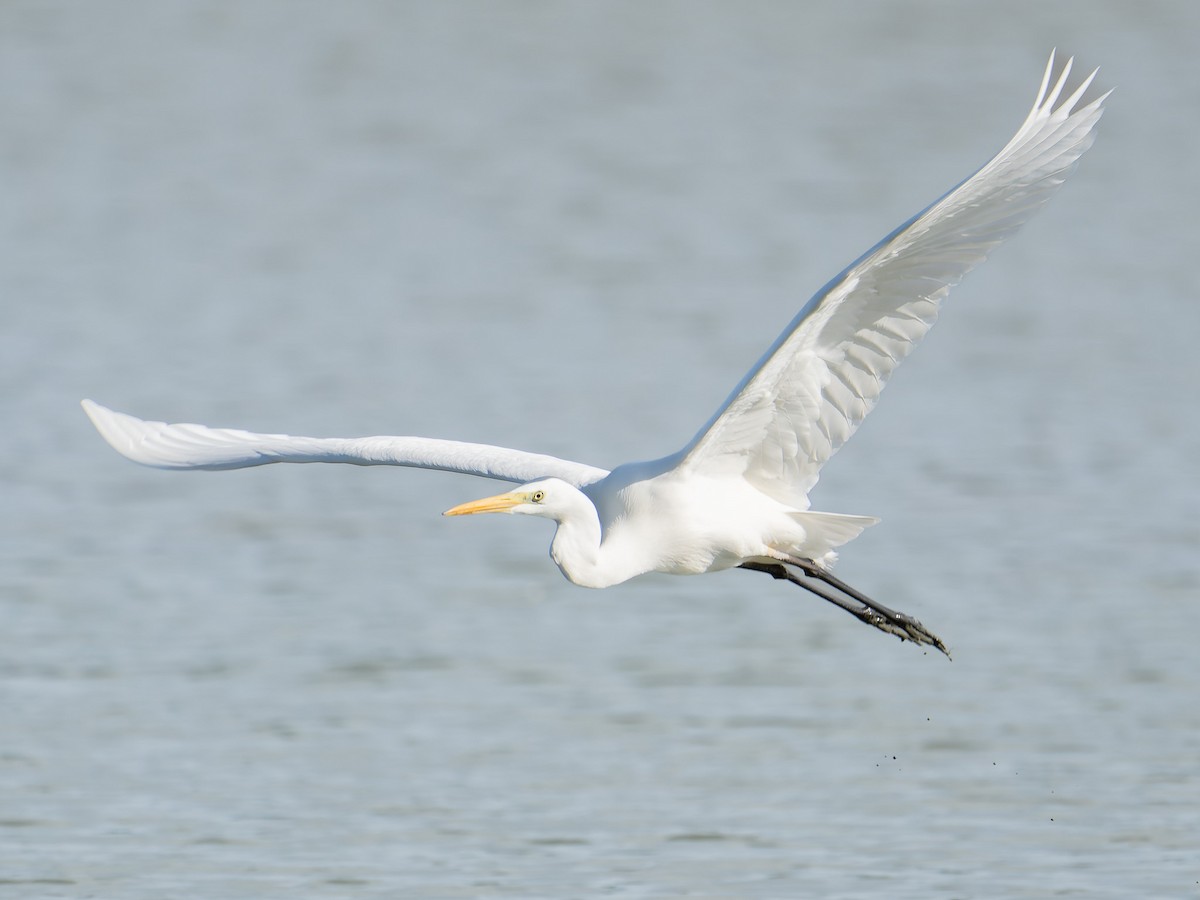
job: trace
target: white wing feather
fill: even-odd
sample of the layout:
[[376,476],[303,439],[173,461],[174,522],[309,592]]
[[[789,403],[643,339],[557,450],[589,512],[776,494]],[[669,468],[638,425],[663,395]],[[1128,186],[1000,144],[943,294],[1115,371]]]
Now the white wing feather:
[[432,469],[468,474],[521,484],[544,477],[557,477],[580,488],[607,475],[606,470],[550,456],[481,444],[416,437],[377,436],[351,439],[302,437],[279,434],[259,434],[234,429],[145,421],[107,408],[85,399],[82,406],[106,442],[126,457],[143,465],[168,469],[234,469],[281,462],[302,463],[347,463],[359,465],[390,465]]
[[1073,62],[1069,59],[1055,79],[1052,54],[1031,112],[1007,146],[975,174],[880,242],[816,293],[680,456],[680,467],[720,477],[742,477],[769,496],[803,509],[823,463],[850,437],[874,405],[888,377],[934,323],[943,297],[999,243],[1012,234],[1055,192],[1090,145],[1106,94],[1075,111],[1095,72],[1060,102]]

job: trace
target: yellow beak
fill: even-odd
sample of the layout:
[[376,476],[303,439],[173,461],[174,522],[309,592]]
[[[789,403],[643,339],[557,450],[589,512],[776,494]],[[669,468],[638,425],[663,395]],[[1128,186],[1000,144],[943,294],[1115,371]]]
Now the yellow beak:
[[468,515],[481,513],[509,511],[514,507],[524,502],[524,496],[514,493],[505,493],[458,505],[444,512],[444,516]]

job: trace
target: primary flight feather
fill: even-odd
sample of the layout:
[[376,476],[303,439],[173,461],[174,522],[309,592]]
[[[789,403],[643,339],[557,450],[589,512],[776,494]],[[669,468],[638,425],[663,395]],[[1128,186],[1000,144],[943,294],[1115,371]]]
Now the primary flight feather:
[[417,437],[315,438],[145,421],[84,400],[83,407],[102,435],[116,450],[140,464],[169,469],[230,469],[280,462],[328,462],[419,467],[464,473],[520,484],[515,490],[447,510],[447,516],[499,511],[548,517],[558,523],[550,554],[568,580],[587,587],[605,587],[651,571],[688,575],[740,566],[794,582],[881,630],[946,652],[944,644],[918,621],[869,599],[830,573],[836,549],[876,521],[872,518],[808,511],[808,496],[823,466],[870,412],[891,373],[933,325],[948,290],[1025,222],[1059,187],[1089,146],[1107,94],[1083,104],[1096,72],[1070,87],[1071,59],[1058,69],[1052,53],[1031,112],[1008,144],[975,174],[883,239],[812,297],[715,414],[680,452],[659,460],[622,465],[611,471],[544,455],[486,445]]

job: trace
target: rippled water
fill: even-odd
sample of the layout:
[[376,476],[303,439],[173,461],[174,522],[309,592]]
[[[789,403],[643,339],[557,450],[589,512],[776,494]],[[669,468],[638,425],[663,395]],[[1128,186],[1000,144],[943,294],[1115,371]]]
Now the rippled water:
[[[1197,826],[1200,429],[1196,421],[1198,68],[1196,6],[1174,3],[736,5],[16,4],[0,6],[0,387],[5,423],[0,442],[0,895],[19,897],[755,897],[1194,896],[1200,883]],[[440,510],[488,491],[485,482],[433,473],[310,466],[182,476],[133,467],[102,445],[76,406],[83,395],[145,416],[309,434],[420,433],[528,447],[608,466],[680,447],[816,285],[995,151],[1023,116],[1050,46],[1072,49],[1118,87],[1095,148],[1052,207],[954,294],[942,322],[823,480],[815,506],[885,518],[844,553],[839,572],[869,593],[920,617],[953,646],[953,663],[886,638],[800,593],[738,571],[702,579],[649,578],[601,593],[572,588],[544,557],[550,527],[526,521],[443,521]]]

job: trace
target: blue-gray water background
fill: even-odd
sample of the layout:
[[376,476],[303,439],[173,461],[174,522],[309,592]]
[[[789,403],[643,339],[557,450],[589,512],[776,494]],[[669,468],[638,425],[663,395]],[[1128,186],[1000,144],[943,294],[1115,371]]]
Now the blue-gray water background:
[[[0,17],[0,896],[139,898],[1196,896],[1200,879],[1200,524],[1198,127],[1200,4],[1180,2],[848,3],[3,3]],[[744,572],[689,580],[653,577],[600,593],[572,588],[546,559],[549,526],[520,519],[442,520],[441,509],[492,491],[485,481],[412,471],[313,466],[180,475],[133,467],[100,442],[76,404],[83,395],[146,417],[315,435],[425,434],[526,447],[604,465],[671,452],[690,436],[812,291],[855,255],[996,152],[1026,113],[1051,46],[1072,50],[1117,88],[1094,148],[1052,206],[951,296],[942,320],[817,487],[815,507],[884,518],[844,552],[839,573],[871,594],[922,619],[952,645],[953,663],[882,636],[809,596]]]

